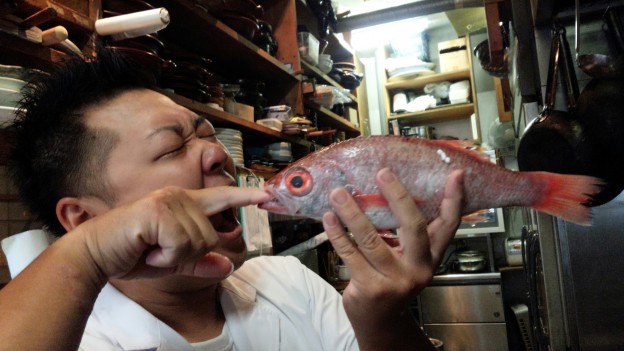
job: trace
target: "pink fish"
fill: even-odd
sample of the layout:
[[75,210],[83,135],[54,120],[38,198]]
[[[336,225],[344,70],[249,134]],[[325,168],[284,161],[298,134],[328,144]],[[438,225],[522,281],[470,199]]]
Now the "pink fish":
[[308,155],[292,164],[265,183],[265,190],[274,197],[259,207],[277,213],[320,219],[324,213],[331,210],[328,199],[330,191],[338,186],[348,189],[372,223],[379,229],[394,229],[399,225],[373,179],[381,168],[389,167],[407,187],[428,220],[433,220],[438,214],[445,184],[452,170],[465,169],[464,178],[465,203],[461,213],[469,214],[482,209],[498,207],[519,206],[529,207],[583,225],[591,225],[591,209],[586,206],[601,189],[602,181],[590,176],[568,175],[545,172],[519,172],[500,167],[486,160],[481,153],[463,148],[452,142],[411,138],[390,135],[353,138],[330,146]]

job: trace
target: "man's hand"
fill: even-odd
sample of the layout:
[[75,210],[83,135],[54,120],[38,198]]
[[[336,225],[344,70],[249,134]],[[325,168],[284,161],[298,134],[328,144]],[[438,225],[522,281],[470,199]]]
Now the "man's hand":
[[231,187],[218,187],[196,190],[189,190],[173,187],[169,187],[154,192],[139,200],[111,210],[84,223],[76,228],[83,239],[87,258],[93,262],[104,278],[122,278],[155,277],[173,274],[180,274],[213,278],[224,278],[233,271],[232,262],[226,257],[212,251],[220,239],[208,218],[229,208],[257,204],[268,199],[269,195],[260,190]]
[[[355,330],[361,349],[376,349],[401,348],[400,340],[408,340],[414,336],[402,337],[401,332],[411,332],[395,326],[396,321],[405,320],[407,303],[429,284],[446,248],[452,239],[459,225],[463,196],[462,180],[463,172],[457,171],[451,174],[444,190],[444,197],[440,206],[440,215],[427,225],[423,215],[414,202],[407,190],[390,170],[384,169],[377,174],[376,181],[400,224],[400,250],[396,250],[387,245],[347,191],[341,188],[331,191],[330,200],[335,212],[326,213],[323,219],[324,228],[336,252],[350,269],[351,280],[343,294],[345,308]],[[353,235],[353,240],[347,235],[340,221],[346,225]],[[412,335],[418,332],[414,329]]]

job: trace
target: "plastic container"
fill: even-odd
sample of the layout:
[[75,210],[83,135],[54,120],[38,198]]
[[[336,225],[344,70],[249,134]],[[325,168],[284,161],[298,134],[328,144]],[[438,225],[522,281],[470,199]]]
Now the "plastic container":
[[256,121],[256,123],[260,124],[267,127],[277,131],[280,132],[282,131],[282,122],[279,120],[275,118],[268,118],[264,119],[261,119]]
[[325,85],[317,85],[316,87],[315,94],[313,98],[313,102],[317,104],[331,109],[335,103],[337,94],[336,93],[336,89],[333,87]]
[[468,102],[471,94],[471,89],[469,80],[464,80],[451,84],[449,88],[448,96],[451,104]]
[[319,58],[319,41],[311,33],[307,32],[300,32],[297,34],[299,53],[301,58],[307,62],[313,65],[317,65]]
[[284,123],[288,121],[292,115],[292,110],[290,106],[284,105],[275,105],[277,106],[272,106],[265,108],[267,115],[266,113],[267,118],[275,118],[279,120]]

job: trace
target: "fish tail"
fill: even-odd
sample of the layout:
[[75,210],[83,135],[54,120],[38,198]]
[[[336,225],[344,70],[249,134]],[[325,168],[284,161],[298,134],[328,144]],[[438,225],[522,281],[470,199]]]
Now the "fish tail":
[[540,200],[532,206],[535,209],[577,224],[587,226],[591,225],[592,219],[592,214],[591,209],[587,206],[594,196],[599,193],[604,182],[597,178],[589,176],[560,174],[547,172],[532,172],[544,182],[546,187]]

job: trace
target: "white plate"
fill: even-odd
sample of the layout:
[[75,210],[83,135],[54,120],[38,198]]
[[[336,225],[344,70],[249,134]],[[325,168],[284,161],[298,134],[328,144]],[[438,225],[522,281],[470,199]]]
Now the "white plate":
[[0,128],[3,128],[7,126],[12,123],[15,117],[14,113],[15,113],[16,109],[13,107],[4,106],[0,106]]
[[22,80],[8,77],[4,77],[0,76],[0,88],[5,89],[16,91],[20,91],[26,84],[26,82]]
[[228,134],[233,135],[231,134],[240,135],[242,134],[241,131],[235,129],[223,128],[215,128],[215,132],[218,134]]
[[227,136],[217,135],[217,137],[220,141],[225,142],[236,143],[240,144],[244,140],[240,137],[233,137]]
[[22,94],[18,91],[7,89],[0,88],[0,106],[6,106],[13,107],[17,106],[17,102],[22,98]]

